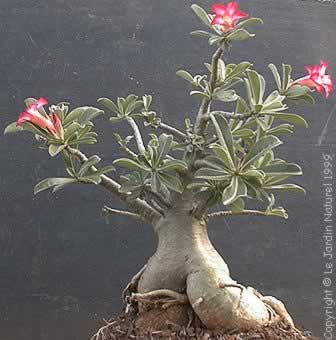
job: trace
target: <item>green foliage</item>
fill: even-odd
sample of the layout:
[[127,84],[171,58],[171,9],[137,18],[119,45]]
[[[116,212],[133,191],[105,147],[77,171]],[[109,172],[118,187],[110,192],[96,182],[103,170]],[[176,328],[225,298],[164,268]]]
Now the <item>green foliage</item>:
[[124,98],[119,96],[116,103],[110,99],[106,98],[102,98],[98,99],[98,103],[102,105],[110,111],[115,113],[117,115],[110,118],[110,121],[114,123],[122,121],[128,118],[137,118],[142,117],[141,111],[148,110],[152,100],[151,96],[145,96],[141,99],[137,96],[132,94]]
[[[228,122],[221,111],[215,111],[209,115],[217,137],[217,141],[209,146],[211,152],[201,161],[201,165],[195,174],[196,183],[190,184],[189,188],[200,191],[208,200],[213,199],[215,203],[221,202],[230,209],[237,210],[245,209],[245,199],[254,199],[266,201],[268,208],[265,214],[288,217],[283,208],[270,208],[269,206],[274,200],[273,192],[284,191],[301,193],[305,190],[296,184],[284,183],[290,176],[302,175],[302,170],[298,165],[274,158],[273,150],[283,143],[274,135],[261,132],[260,127],[256,126],[257,132],[244,126],[251,126],[250,121],[236,123]],[[261,101],[261,92],[256,91],[254,99]],[[254,120],[253,116],[250,120]]]
[[[143,180],[142,186],[149,184],[152,191],[159,192],[163,189],[166,190],[170,189],[176,192],[181,192],[183,188],[182,182],[176,174],[176,172],[181,172],[186,171],[187,165],[184,161],[175,159],[169,155],[173,145],[173,136],[165,134],[162,134],[158,137],[152,134],[152,138],[147,147],[146,153],[143,155],[138,155],[136,159],[122,158],[115,160],[114,164],[127,169],[132,170],[139,174],[132,178],[138,181],[141,177]],[[138,187],[140,183],[136,182],[136,187]]]
[[291,75],[292,69],[290,65],[286,64],[282,64],[282,78],[277,68],[274,64],[269,64],[269,67],[272,73],[277,87],[280,94],[284,95],[288,99],[295,102],[301,102],[299,101],[305,102],[309,104],[314,104],[315,102],[314,98],[310,95],[311,91],[308,87],[300,85],[293,85],[293,80],[291,79]]
[[98,185],[101,181],[101,176],[105,174],[115,170],[114,166],[106,166],[99,169],[95,167],[101,160],[97,155],[92,156],[85,161],[86,162],[79,163],[78,160],[67,152],[63,153],[67,173],[72,177],[68,178],[48,178],[43,180],[36,185],[34,189],[34,195],[40,192],[48,189],[53,188],[53,193],[63,188],[69,184],[78,183],[93,184]]

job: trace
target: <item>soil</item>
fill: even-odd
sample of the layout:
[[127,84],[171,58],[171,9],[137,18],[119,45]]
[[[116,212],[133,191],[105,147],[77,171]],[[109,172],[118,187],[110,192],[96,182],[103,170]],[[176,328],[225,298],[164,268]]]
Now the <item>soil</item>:
[[175,325],[168,325],[167,329],[158,331],[148,330],[144,333],[139,331],[136,327],[135,319],[130,316],[122,316],[114,320],[105,321],[106,325],[101,328],[91,340],[124,340],[128,339],[137,340],[295,340],[319,340],[318,338],[313,336],[310,332],[297,329],[290,329],[282,323],[280,323],[264,326],[258,329],[250,330],[247,332],[241,332],[229,334],[223,334],[219,331],[208,330],[198,327],[186,327]]

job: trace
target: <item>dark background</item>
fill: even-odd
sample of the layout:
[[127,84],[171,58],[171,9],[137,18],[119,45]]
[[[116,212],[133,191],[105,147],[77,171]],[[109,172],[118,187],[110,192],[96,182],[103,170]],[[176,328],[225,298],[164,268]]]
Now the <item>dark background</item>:
[[[43,178],[63,175],[62,160],[48,158],[44,151],[37,149],[31,135],[22,134],[15,136],[0,136],[1,187],[0,196],[0,338],[8,340],[83,340],[89,337],[102,319],[116,314],[120,307],[120,292],[130,278],[155,250],[155,238],[149,226],[135,223],[131,220],[116,217],[105,219],[100,209],[106,202],[115,207],[120,205],[96,186],[73,186],[55,195],[44,193],[34,197],[32,187]],[[24,98],[46,96],[53,102],[66,100],[75,105],[95,105],[96,99],[102,96],[114,97],[130,93],[154,95],[154,107],[163,114],[165,121],[182,126],[185,115],[193,116],[198,100],[189,97],[187,85],[175,76],[175,71],[181,68],[203,73],[202,63],[209,60],[211,49],[204,40],[190,37],[189,32],[203,27],[190,11],[191,0],[171,0],[0,0],[0,108],[1,130],[22,111]],[[290,142],[281,148],[281,155],[302,165],[306,175],[296,181],[307,188],[307,196],[281,196],[280,203],[288,208],[291,217],[287,221],[275,218],[230,218],[214,221],[210,227],[211,236],[216,246],[225,257],[236,279],[282,299],[297,322],[318,334],[322,331],[321,245],[322,215],[321,164],[322,152],[334,153],[336,149],[335,124],[336,96],[327,101],[321,97],[315,107],[301,106],[296,111],[304,114],[311,126],[310,130],[299,129],[295,135],[287,138]],[[304,65],[318,63],[321,57],[330,61],[331,69],[336,69],[336,2],[288,0],[246,0],[240,2],[246,12],[264,18],[265,26],[256,27],[257,39],[235,45],[226,58],[235,62],[252,59],[257,70],[264,73],[267,81],[271,80],[267,64],[286,62],[293,65],[295,78],[305,74]],[[113,127],[102,117],[97,123],[101,143],[84,150],[90,154],[98,153],[108,162],[119,154],[112,137]],[[200,0],[199,4],[208,8],[211,2]]]

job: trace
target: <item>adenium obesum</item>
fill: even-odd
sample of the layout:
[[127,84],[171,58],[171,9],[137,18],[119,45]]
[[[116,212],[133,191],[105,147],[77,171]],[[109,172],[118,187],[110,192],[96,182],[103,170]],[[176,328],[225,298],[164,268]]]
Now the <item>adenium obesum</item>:
[[24,123],[29,122],[35,126],[42,129],[51,134],[58,139],[63,139],[64,133],[63,127],[61,121],[59,117],[56,113],[53,113],[49,116],[42,115],[39,111],[40,108],[48,104],[48,99],[41,97],[34,103],[28,106],[26,110],[21,113],[17,121],[17,126],[18,126]]
[[334,89],[333,81],[331,75],[326,75],[326,69],[329,67],[328,62],[321,60],[319,65],[311,66],[305,66],[306,70],[308,71],[308,75],[294,81],[293,84],[299,84],[311,88],[315,89],[320,93],[325,93],[327,99],[330,96]]
[[[229,267],[213,246],[208,236],[207,226],[209,219],[235,215],[270,216],[289,218],[286,209],[275,205],[275,193],[280,192],[305,193],[304,187],[286,181],[303,173],[300,166],[277,157],[274,150],[284,142],[278,136],[293,133],[295,126],[307,127],[308,123],[303,117],[288,110],[290,105],[301,101],[315,103],[309,92],[315,91],[330,97],[334,87],[332,77],[326,73],[328,63],[322,60],[318,66],[306,66],[309,75],[292,80],[292,66],[282,64],[282,77],[276,65],[268,65],[274,77],[276,88],[267,89],[265,79],[248,60],[235,65],[222,56],[234,43],[255,37],[245,27],[254,24],[262,24],[262,20],[240,10],[237,1],[224,4],[213,4],[211,14],[195,3],[190,7],[207,29],[192,32],[192,36],[207,37],[210,46],[218,46],[209,63],[205,63],[207,74],[192,74],[184,69],[175,72],[193,88],[190,94],[201,100],[194,119],[186,118],[184,128],[178,128],[164,122],[164,117],[152,107],[152,96],[146,95],[142,97],[133,94],[115,99],[99,98],[97,102],[113,115],[109,119],[113,124],[126,123],[133,132],[129,136],[114,135],[125,157],[113,159],[113,165],[101,167],[99,155],[86,156],[81,150],[82,145],[96,144],[97,140],[93,120],[103,113],[101,109],[90,106],[77,107],[71,110],[63,102],[51,107],[47,114],[42,107],[48,104],[47,98],[26,100],[27,108],[16,121],[6,126],[5,133],[28,131],[42,138],[37,139],[52,157],[63,155],[67,177],[54,177],[43,179],[34,188],[35,194],[51,188],[54,192],[74,183],[98,185],[123,201],[130,212],[104,206],[103,211],[142,220],[151,224],[159,240],[157,250],[144,267],[124,290],[126,310],[137,311],[136,327],[147,329],[161,328],[155,320],[162,320],[162,327],[181,322],[186,326],[189,318],[200,320],[204,327],[231,332],[252,329],[281,320],[289,327],[294,327],[293,321],[282,302],[271,296],[265,296],[250,287],[245,287],[231,277]],[[265,203],[265,210],[250,210],[247,205],[252,200]],[[172,303],[177,312],[167,313],[166,305]],[[156,133],[142,132],[141,123]],[[224,210],[210,212],[221,204]],[[143,133],[150,137],[143,139]]]
[[235,28],[239,20],[248,18],[249,14],[239,10],[239,4],[236,2],[230,2],[227,4],[213,4],[212,9],[215,15],[212,21],[212,25],[218,25],[222,31],[226,32],[230,31]]

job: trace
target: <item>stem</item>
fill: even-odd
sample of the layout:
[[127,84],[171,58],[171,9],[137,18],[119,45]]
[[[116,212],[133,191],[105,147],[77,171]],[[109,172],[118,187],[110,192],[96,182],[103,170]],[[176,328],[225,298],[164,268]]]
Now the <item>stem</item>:
[[263,216],[269,216],[266,212],[262,211],[254,210],[245,210],[241,211],[236,211],[238,212],[232,211],[220,211],[208,214],[208,218],[217,217],[227,216],[238,215],[244,215]]
[[138,147],[139,153],[142,154],[146,152],[146,151],[141,134],[139,129],[136,123],[133,118],[127,118],[127,121],[130,125],[133,130],[135,139]]
[[[208,112],[210,107],[211,99],[204,98],[201,103],[198,114],[196,118],[196,124],[195,122],[194,132],[198,135],[203,136],[206,128],[209,117]],[[213,91],[217,80],[218,62],[221,57],[223,52],[223,48],[218,48],[212,57],[212,67],[209,84],[210,86],[210,90]]]
[[[127,203],[128,207],[135,211],[137,213],[141,215],[147,221],[151,223],[158,220],[161,216],[161,214],[145,201],[141,199],[137,198],[137,199],[130,200],[127,194],[119,192],[120,184],[111,178],[106,175],[101,175],[101,180],[100,185]],[[68,146],[64,149],[75,157],[82,163],[83,163],[89,159],[79,150],[72,148]],[[94,167],[92,168],[95,170],[97,169]]]
[[103,208],[103,212],[105,212],[111,214],[117,214],[119,215],[131,217],[137,219],[142,219],[144,218],[140,215],[132,212],[120,210],[114,209],[109,207],[105,205]]
[[186,134],[185,134],[179,130],[167,124],[161,122],[158,128],[160,128],[162,130],[170,133],[175,137],[180,140],[183,141],[187,138]]

